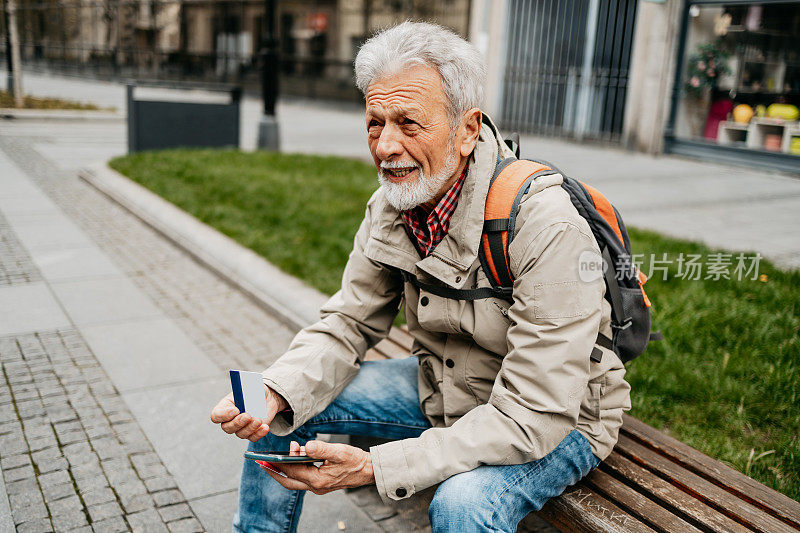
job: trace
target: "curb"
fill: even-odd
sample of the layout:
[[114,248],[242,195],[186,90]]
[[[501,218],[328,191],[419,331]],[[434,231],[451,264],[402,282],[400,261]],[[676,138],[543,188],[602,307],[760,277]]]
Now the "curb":
[[14,120],[29,120],[84,121],[101,121],[122,122],[126,121],[126,116],[118,113],[103,111],[55,110],[22,109],[10,108],[0,108],[0,118]]
[[292,276],[283,272],[260,256],[145,188],[109,167],[104,162],[94,164],[79,171],[78,176],[122,206],[229,282],[242,290],[296,332],[319,319],[319,310],[329,297]]

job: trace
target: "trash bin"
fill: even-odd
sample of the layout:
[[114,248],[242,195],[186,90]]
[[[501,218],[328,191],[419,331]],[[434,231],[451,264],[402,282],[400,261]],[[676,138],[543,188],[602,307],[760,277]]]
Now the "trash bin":
[[241,87],[212,87],[179,83],[137,82],[127,83],[128,148],[129,152],[181,147],[239,147],[239,138]]

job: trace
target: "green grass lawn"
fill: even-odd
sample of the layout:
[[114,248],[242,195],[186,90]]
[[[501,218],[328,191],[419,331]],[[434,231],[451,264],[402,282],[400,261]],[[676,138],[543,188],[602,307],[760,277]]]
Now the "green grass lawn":
[[[800,498],[800,271],[784,272],[761,260],[758,280],[679,280],[675,261],[680,254],[701,254],[704,260],[714,251],[699,244],[667,238],[652,232],[630,229],[634,252],[673,259],[667,281],[655,274],[646,286],[653,305],[654,328],[663,331],[666,340],[652,344],[646,353],[628,366],[628,378],[633,388],[631,414],[799,501]],[[355,232],[363,216],[365,203],[377,186],[375,169],[369,164],[335,157],[205,150],[179,150],[156,153],[141,153],[112,160],[111,166],[246,246],[252,248],[285,271],[330,294],[337,290]]]
[[[36,97],[25,95],[23,99],[25,109],[43,109],[66,110],[94,110],[115,111],[114,107],[102,108],[94,104],[71,101],[58,98],[48,98]],[[6,91],[0,90],[0,108],[15,108],[14,99],[11,93]]]

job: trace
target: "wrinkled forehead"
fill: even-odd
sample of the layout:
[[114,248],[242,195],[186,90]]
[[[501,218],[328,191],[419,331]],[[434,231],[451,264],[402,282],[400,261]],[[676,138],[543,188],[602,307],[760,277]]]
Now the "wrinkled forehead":
[[368,115],[378,116],[390,118],[401,115],[427,115],[447,112],[447,102],[438,71],[426,65],[414,65],[394,74],[383,76],[373,81],[369,86],[366,92],[366,110]]

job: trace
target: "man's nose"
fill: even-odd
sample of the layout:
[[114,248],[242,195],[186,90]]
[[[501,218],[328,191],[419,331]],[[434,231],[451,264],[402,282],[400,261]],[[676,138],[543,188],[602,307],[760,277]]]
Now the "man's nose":
[[402,155],[403,151],[402,143],[399,140],[399,133],[396,128],[389,126],[385,126],[382,131],[376,147],[376,154],[379,159],[383,161],[389,160],[395,157]]

